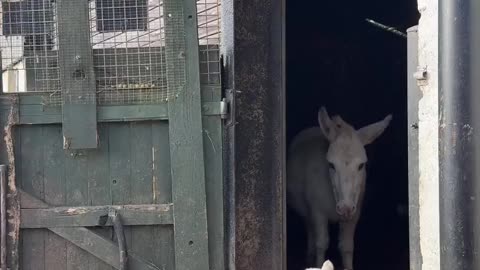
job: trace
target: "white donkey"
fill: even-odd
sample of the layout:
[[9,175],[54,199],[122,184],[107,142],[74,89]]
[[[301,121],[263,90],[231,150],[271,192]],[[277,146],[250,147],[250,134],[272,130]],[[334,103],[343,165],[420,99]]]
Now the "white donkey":
[[289,149],[289,158],[287,164],[287,181],[288,203],[297,213],[303,217],[307,225],[308,241],[308,255],[315,263],[315,267],[321,267],[325,260],[325,253],[329,244],[328,223],[333,222],[340,224],[338,247],[342,256],[343,268],[348,269],[353,269],[354,234],[359,217],[363,199],[366,177],[365,167],[367,160],[366,152],[364,146],[371,143],[380,136],[390,123],[392,116],[388,115],[384,120],[356,130],[339,116],[330,117],[323,106],[319,111],[318,118],[320,127],[314,127],[303,131],[295,137]]

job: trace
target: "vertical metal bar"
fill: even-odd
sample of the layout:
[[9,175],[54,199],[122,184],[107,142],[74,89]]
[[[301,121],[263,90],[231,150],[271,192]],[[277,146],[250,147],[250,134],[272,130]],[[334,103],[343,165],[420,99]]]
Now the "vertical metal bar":
[[6,192],[7,184],[7,165],[0,165],[0,270],[7,270],[7,262],[6,258],[7,250],[7,225],[6,204],[6,198],[7,190]]
[[410,256],[410,270],[421,270],[422,262],[422,257],[420,247],[419,207],[419,171],[418,132],[418,103],[421,97],[421,93],[417,84],[417,80],[413,77],[418,65],[418,37],[417,26],[407,29],[407,49],[408,99],[408,174],[409,196],[409,234]]
[[463,270],[480,269],[479,257],[480,233],[480,136],[480,49],[480,1],[474,0],[457,1],[453,0],[439,0],[439,109],[440,116],[439,139],[440,194],[440,262],[442,270],[452,269]]

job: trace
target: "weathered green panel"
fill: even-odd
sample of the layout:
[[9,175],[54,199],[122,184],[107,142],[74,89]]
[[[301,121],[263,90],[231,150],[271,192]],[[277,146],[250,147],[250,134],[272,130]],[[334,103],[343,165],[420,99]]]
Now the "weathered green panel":
[[[89,205],[89,200],[88,196],[89,192],[89,188],[87,179],[87,175],[90,168],[88,162],[90,157],[90,152],[83,150],[65,150],[65,173],[66,191],[65,189],[66,206]],[[69,242],[67,244],[67,269],[80,269],[78,270],[88,269],[88,262],[90,255],[85,251]]]
[[[44,189],[45,197],[44,199],[46,203],[55,206],[60,206],[65,205],[65,196],[66,184],[64,180],[65,170],[64,161],[65,163],[65,153],[63,149],[61,137],[62,137],[62,130],[61,125],[47,125],[43,127],[43,137],[41,142],[44,146]],[[66,269],[66,248],[67,244],[66,241],[57,235],[50,231],[47,231],[45,241],[45,265],[47,265],[49,269]],[[29,136],[28,132],[23,132],[23,128],[19,128],[25,136]],[[40,143],[38,138],[35,143]]]
[[57,5],[59,49],[59,59],[60,79],[62,90],[63,131],[64,149],[84,149],[97,147],[96,88],[92,51],[90,41],[90,30],[88,8],[89,1],[58,0]]
[[[18,126],[16,132],[16,156],[21,186],[37,197],[43,199],[50,204],[58,206],[80,206],[122,204],[172,203],[169,144],[168,135],[168,121],[155,121],[153,122],[121,123],[106,123],[99,126],[100,139],[99,149],[87,150],[62,150],[62,131],[60,125],[26,125]],[[113,269],[105,263],[54,234],[43,230],[23,229],[22,234],[27,241],[22,248],[23,260],[32,266],[21,269],[38,269],[38,260],[45,259],[40,265],[56,266],[48,269]],[[173,254],[173,225],[159,225],[157,226],[136,226],[128,229],[128,247],[140,254],[143,260],[158,266],[162,269],[174,269]],[[113,239],[110,229],[96,229],[95,232],[109,239]],[[48,247],[39,251],[37,242],[31,245],[31,241],[36,241]],[[42,235],[41,241],[36,239],[33,234]]]
[[[131,176],[131,149],[130,144],[131,140],[129,124],[121,123],[112,123],[108,125],[108,138],[109,160],[111,190],[112,204],[131,204],[131,190],[130,186]],[[130,247],[132,242],[131,233],[131,229],[127,227],[125,230],[125,236],[127,244],[127,247]]]
[[[89,188],[88,191],[89,205],[97,206],[98,205],[107,205],[112,204],[112,200],[110,191],[108,151],[108,127],[102,124],[97,126],[99,139],[97,149],[91,150],[92,154],[88,158],[88,165],[90,169],[88,171],[88,179],[87,179]],[[88,264],[90,270],[109,270],[113,268],[108,264],[96,258],[89,256]],[[112,228],[97,228],[92,231],[108,239],[112,237]]]
[[[30,136],[21,136],[18,138],[20,142],[20,148],[18,152],[17,172],[18,170],[17,178],[23,190],[39,198],[44,198],[44,153],[43,144],[39,144],[37,140],[43,138],[43,126],[31,126],[25,128]],[[25,230],[21,235],[21,242],[23,246],[31,246],[36,248],[28,249],[21,253],[21,269],[32,270],[37,269],[44,270],[45,260],[44,254],[45,250],[44,238],[45,236],[45,231],[41,229],[34,229],[30,230]]]
[[[153,174],[152,151],[152,143],[151,123],[139,122],[132,122],[129,126],[131,133],[131,158],[132,168],[131,166],[132,179],[136,179],[131,184],[131,199],[133,204],[152,204],[154,195],[153,188],[154,183]],[[152,237],[153,231],[152,226],[136,226],[131,229],[132,239],[131,249],[135,252],[142,255],[147,260],[152,261],[154,248],[153,242],[156,240]]]
[[[15,127],[15,146],[17,157],[17,176],[19,183],[25,190],[53,206],[83,206],[137,204],[174,204],[174,225],[126,226],[127,247],[132,257],[129,264],[131,270],[145,269],[224,270],[224,254],[222,148],[222,132],[219,102],[221,98],[219,86],[200,86],[196,30],[195,2],[167,0],[165,4],[167,45],[166,52],[169,90],[179,95],[169,102],[156,105],[137,104],[109,106],[97,106],[94,122],[89,91],[95,88],[93,80],[75,81],[73,72],[78,76],[83,64],[91,67],[90,58],[80,64],[71,58],[72,52],[65,49],[76,45],[61,46],[60,61],[62,68],[62,89],[70,94],[78,90],[87,94],[81,97],[64,99],[63,120],[61,107],[49,106],[47,100],[51,93],[28,93],[19,97],[20,126]],[[68,269],[111,270],[118,260],[112,227],[86,229],[76,226],[57,229],[22,229],[22,269]],[[78,144],[66,140],[70,150],[63,150],[65,130],[83,141]],[[0,114],[7,115],[10,108],[9,99],[0,99]],[[95,221],[96,212],[77,223],[83,225],[92,225]],[[44,215],[41,223],[45,226],[69,221],[47,220]],[[30,224],[35,224],[36,214],[49,215],[49,210],[31,214]],[[82,149],[93,147],[91,134],[95,134],[95,145],[98,132],[98,149]],[[4,146],[0,143],[0,158],[5,164]],[[158,220],[147,219],[147,224],[158,224]],[[58,3],[60,10],[68,1],[63,0]],[[90,53],[90,43],[81,54]],[[86,78],[93,78],[87,66]],[[128,215],[127,224],[141,224],[133,222]],[[34,210],[21,212],[29,216]],[[95,125],[81,128],[88,123]],[[93,247],[89,241],[97,243]]]
[[[137,205],[116,205],[65,207],[51,207],[47,209],[22,209],[21,212],[22,217],[20,227],[25,229],[60,227],[91,227],[101,226],[99,217],[108,215],[111,209],[116,209],[122,220],[122,225],[127,226],[164,225],[173,225],[173,216],[171,204],[157,204]],[[112,221],[108,220],[103,224],[106,226],[113,226]],[[108,238],[108,234],[105,236]]]
[[175,240],[175,269],[182,270],[210,270],[209,261],[207,217],[205,179],[205,168],[203,151],[200,86],[197,26],[196,11],[196,2],[188,0],[181,1],[175,0],[165,0],[164,4],[165,24],[166,57],[167,63],[167,83],[169,92],[177,94],[175,99],[169,101],[170,150],[171,160],[172,182],[175,228],[174,232]]
[[[223,185],[223,156],[222,133],[222,121],[220,115],[212,116],[207,116],[203,115],[203,135],[206,179],[208,228],[209,242],[210,270],[221,270],[225,269],[224,254],[225,254],[224,245],[224,228]],[[202,100],[204,104],[209,101],[217,101],[221,99],[221,91],[220,87],[209,87],[202,90]]]
[[[152,123],[152,154],[153,180],[154,203],[159,204],[172,202],[172,188],[170,164],[170,158],[169,129],[168,122],[161,122],[157,121]],[[155,254],[153,261],[156,265],[160,265],[166,269],[174,269],[174,264],[175,260],[174,253],[174,233],[173,226],[156,226],[153,232],[153,236],[155,240],[154,245]]]

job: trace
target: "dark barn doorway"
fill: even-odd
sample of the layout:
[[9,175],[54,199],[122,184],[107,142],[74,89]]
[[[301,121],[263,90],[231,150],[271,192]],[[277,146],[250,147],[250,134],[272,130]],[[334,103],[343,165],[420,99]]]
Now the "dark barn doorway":
[[[381,119],[389,113],[393,113],[393,120],[387,130],[374,144],[367,146],[369,161],[365,202],[355,238],[355,255],[354,264],[356,270],[409,270],[408,232],[407,109],[407,42],[405,38],[380,29],[366,22],[367,17],[405,32],[407,28],[417,24],[419,17],[416,0],[401,0],[381,1],[377,0],[357,1],[352,0],[338,1],[309,1],[286,0],[286,16],[287,122],[287,145],[300,130],[317,124],[317,111],[321,105],[325,105],[331,114],[339,114],[357,128]],[[288,209],[287,216],[287,264],[289,270],[305,270],[306,236],[302,221]],[[333,227],[328,257],[333,259],[335,265],[339,265],[336,237],[337,230]]]

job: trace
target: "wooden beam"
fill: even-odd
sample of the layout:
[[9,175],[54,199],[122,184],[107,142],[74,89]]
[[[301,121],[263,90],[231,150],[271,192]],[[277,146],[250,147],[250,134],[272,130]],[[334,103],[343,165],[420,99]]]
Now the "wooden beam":
[[[116,269],[120,269],[118,247],[114,242],[99,235],[84,227],[65,227],[63,228],[47,228],[51,231],[67,240],[108,264]],[[39,210],[44,209],[48,209],[49,205],[29,194],[19,189],[21,207],[33,207],[29,209],[35,209]],[[162,269],[149,262],[145,261],[138,255],[128,250],[129,265],[130,269],[149,270],[158,270]]]
[[174,218],[175,222],[174,238],[175,246],[175,268],[179,270],[193,270],[210,269],[209,258],[207,221],[205,171],[203,137],[201,98],[199,71],[198,36],[196,2],[189,0],[164,0],[165,22],[165,32],[168,91],[175,96],[168,101],[169,111],[169,129],[171,164],[172,180],[172,199],[175,206]]
[[[113,242],[83,227],[73,227],[67,228],[48,228],[53,232],[93,255],[116,269],[120,269],[120,260],[118,246]],[[162,269],[153,264],[142,259],[137,255],[129,251],[128,254],[128,263],[129,269],[142,270],[158,270]]]
[[[98,122],[118,122],[141,121],[164,120],[168,120],[168,108],[167,104],[158,104],[156,105],[126,105],[104,106],[97,106]],[[60,107],[48,107],[38,104],[19,105],[19,125],[46,124],[58,124],[62,123],[62,112]],[[222,113],[219,100],[218,102],[205,102],[202,107],[202,116],[218,116]]]
[[62,88],[62,103],[63,117],[62,119],[63,127],[64,149],[81,149],[96,148],[98,143],[97,132],[96,93],[96,84],[93,66],[93,61],[92,46],[90,42],[90,36],[88,6],[88,1],[81,1],[57,0],[58,27],[59,47],[59,66],[61,74],[60,80]]
[[122,219],[124,226],[145,225],[166,225],[173,224],[173,217],[172,204],[160,204],[158,205],[131,205],[115,206],[117,205],[82,207],[59,207],[43,209],[21,209],[21,228],[37,228],[70,227],[77,227],[82,226],[86,227],[95,226],[111,226],[113,225],[108,218],[107,223],[102,224],[102,219],[108,215],[109,210],[117,210]]

